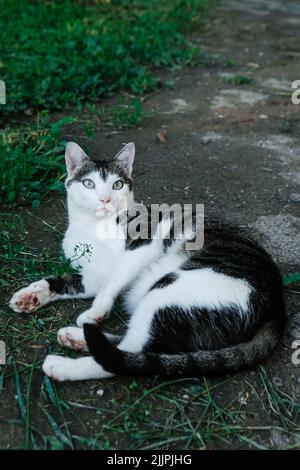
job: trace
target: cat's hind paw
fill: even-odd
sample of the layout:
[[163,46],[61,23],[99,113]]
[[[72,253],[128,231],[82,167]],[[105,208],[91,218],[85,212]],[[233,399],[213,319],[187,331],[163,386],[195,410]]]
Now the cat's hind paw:
[[70,373],[74,365],[74,360],[72,359],[56,355],[48,355],[45,360],[42,367],[45,374],[54,380],[59,381],[72,380]]
[[74,349],[78,351],[87,351],[87,347],[86,342],[84,336],[83,329],[77,327],[69,326],[70,327],[61,328],[58,332],[58,341],[60,345]]
[[90,323],[94,324],[101,323],[110,315],[106,314],[100,314],[92,308],[88,310],[87,310],[81,314],[79,316],[76,321],[77,325],[81,328],[83,328],[84,323]]
[[10,308],[16,312],[20,313],[22,312],[29,313],[33,312],[49,301],[52,295],[49,288],[49,284],[44,278],[42,280],[35,282],[24,288],[15,293],[12,297],[9,303]]

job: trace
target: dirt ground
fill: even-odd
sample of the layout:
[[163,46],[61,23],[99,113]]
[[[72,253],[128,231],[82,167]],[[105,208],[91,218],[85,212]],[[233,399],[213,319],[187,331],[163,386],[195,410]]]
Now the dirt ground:
[[[300,78],[300,3],[295,0],[224,0],[214,11],[205,30],[194,34],[191,40],[201,46],[202,64],[189,68],[159,72],[162,82],[169,83],[144,101],[145,116],[140,127],[122,131],[109,128],[98,128],[91,143],[93,158],[112,157],[119,149],[122,142],[134,141],[137,149],[134,177],[136,198],[148,203],[175,202],[205,203],[205,214],[219,214],[240,225],[251,227],[256,237],[267,247],[286,274],[300,269],[300,159],[299,140],[300,106],[291,102],[291,82]],[[292,363],[292,336],[297,337],[297,330],[292,328],[278,351],[264,366],[230,377],[205,380],[199,379],[168,383],[157,378],[141,380],[115,378],[107,381],[55,385],[63,410],[63,419],[58,407],[45,396],[45,383],[39,364],[48,351],[63,351],[56,343],[53,324],[48,319],[47,328],[52,336],[45,341],[40,334],[35,350],[26,343],[18,364],[27,364],[34,358],[36,365],[30,391],[30,426],[49,438],[48,445],[54,447],[61,440],[59,430],[70,436],[74,448],[210,448],[300,448],[300,369]],[[16,385],[13,372],[7,376],[1,396],[1,417],[0,448],[24,448],[26,429],[16,399]],[[59,236],[54,240],[53,233],[40,221],[24,213],[30,246],[53,245],[53,250],[59,250]],[[66,224],[64,201],[54,197],[41,207],[30,211],[62,232]],[[68,303],[48,307],[36,317],[43,320],[58,314],[59,326],[70,323],[85,307],[84,302]],[[299,293],[296,288],[287,290],[288,313],[294,318],[299,312]],[[84,145],[85,136],[75,135],[76,127],[65,136]],[[6,319],[25,323],[29,320],[16,318],[8,309],[4,309]],[[119,329],[120,319],[116,318],[108,322],[108,328]],[[58,431],[42,408],[54,416],[59,426]],[[249,78],[245,84],[236,84],[236,76]],[[21,387],[26,384],[21,376]]]

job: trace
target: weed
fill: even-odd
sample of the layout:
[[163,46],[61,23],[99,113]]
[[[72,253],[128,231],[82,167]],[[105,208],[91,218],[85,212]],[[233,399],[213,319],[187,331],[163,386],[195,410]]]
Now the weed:
[[235,59],[229,58],[225,61],[225,67],[229,67],[227,68],[233,67],[236,63]]
[[290,431],[295,430],[299,433],[300,429],[300,404],[295,397],[292,397],[274,385],[269,378],[266,371],[263,367],[260,367],[260,377],[264,387],[270,410],[278,417],[283,427]]
[[253,80],[251,77],[243,75],[239,75],[237,74],[235,75],[225,76],[221,79],[227,83],[229,83],[235,85],[243,85],[250,84],[254,81]]
[[283,276],[283,282],[285,286],[289,286],[295,284],[299,284],[300,282],[300,273],[298,272],[291,272],[293,273],[289,273]]
[[0,0],[1,15],[0,22],[0,41],[2,45],[1,64],[1,79],[7,83],[7,103],[3,108],[4,115],[22,111],[28,114],[40,109],[61,109],[85,100],[95,100],[104,95],[110,95],[120,88],[139,94],[153,90],[156,85],[156,80],[150,69],[154,66],[169,66],[173,64],[186,64],[196,59],[197,49],[188,44],[183,34],[203,18],[210,2],[209,0],[149,0],[120,0],[112,2],[44,2],[10,1]]
[[292,122],[288,120],[284,120],[280,123],[279,127],[279,131],[282,133],[287,133],[287,134],[292,132],[293,128],[292,126]]
[[140,99],[135,98],[126,102],[122,102],[108,108],[100,105],[91,103],[86,106],[86,115],[81,117],[81,119],[88,120],[87,124],[94,121],[97,125],[108,126],[115,126],[119,128],[125,128],[134,127],[140,124],[143,118],[147,116],[142,107],[142,103]]
[[64,142],[59,138],[62,127],[73,122],[73,118],[65,117],[51,124],[46,116],[39,117],[35,124],[21,128],[17,128],[2,130],[0,134],[0,151],[1,155],[0,162],[0,199],[5,204],[14,205],[18,203],[31,203],[35,206],[39,205],[42,196],[50,191],[62,191],[63,187],[62,178],[65,172],[65,168],[63,155],[64,149]]
[[[14,214],[0,213],[0,222],[2,229],[0,233],[0,243],[1,247],[0,252],[0,287],[4,289],[15,289],[17,285],[31,282],[42,277],[46,274],[61,275],[64,273],[70,273],[75,271],[71,268],[70,260],[65,260],[62,254],[55,255],[51,255],[48,247],[44,247],[40,250],[29,247],[25,242],[26,234],[23,219],[18,215]],[[74,252],[74,259],[78,259],[82,256],[89,253],[89,247],[79,246],[75,254]]]

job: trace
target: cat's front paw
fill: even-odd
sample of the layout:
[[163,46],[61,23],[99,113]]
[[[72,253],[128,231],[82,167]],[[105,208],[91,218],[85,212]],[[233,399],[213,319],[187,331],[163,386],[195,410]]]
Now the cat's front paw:
[[76,323],[81,328],[83,327],[84,323],[90,323],[94,324],[101,323],[110,315],[107,313],[103,313],[105,314],[99,313],[96,309],[92,308],[88,310],[87,310],[78,316]]
[[45,374],[51,378],[57,381],[72,380],[72,369],[74,366],[74,360],[72,359],[56,355],[48,355],[45,360],[42,367]]
[[33,312],[49,301],[52,295],[49,288],[49,284],[44,278],[42,280],[35,282],[24,288],[15,293],[12,297],[9,303],[10,307],[16,312],[20,313],[22,312],[29,313]]

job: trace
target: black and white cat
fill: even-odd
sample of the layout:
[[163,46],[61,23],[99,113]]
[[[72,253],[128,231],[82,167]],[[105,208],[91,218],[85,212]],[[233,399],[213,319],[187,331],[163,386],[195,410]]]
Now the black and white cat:
[[[181,239],[174,236],[174,218],[161,217],[156,228],[162,234],[147,239],[129,236],[128,226],[138,214],[133,196],[131,175],[135,152],[134,143],[127,144],[112,161],[92,161],[76,143],[68,143],[66,151],[68,209],[69,223],[63,242],[64,254],[72,260],[73,268],[81,267],[80,273],[61,277],[48,277],[32,284],[16,293],[11,299],[10,307],[17,312],[32,312],[51,301],[59,299],[95,297],[92,306],[78,317],[77,325],[59,329],[58,340],[61,345],[88,352],[92,355],[74,359],[53,355],[47,356],[43,365],[44,373],[58,381],[106,378],[115,375],[145,376],[155,374],[167,376],[194,376],[212,373],[228,373],[250,366],[268,357],[276,346],[283,332],[286,320],[281,275],[268,253],[246,234],[237,229],[215,220],[205,220],[205,242],[202,249],[187,250],[185,245],[192,235],[183,233]],[[123,338],[103,332],[98,324],[109,314],[117,297],[121,297],[129,317],[127,332]],[[88,255],[74,258],[74,251],[79,245],[89,247]]]

